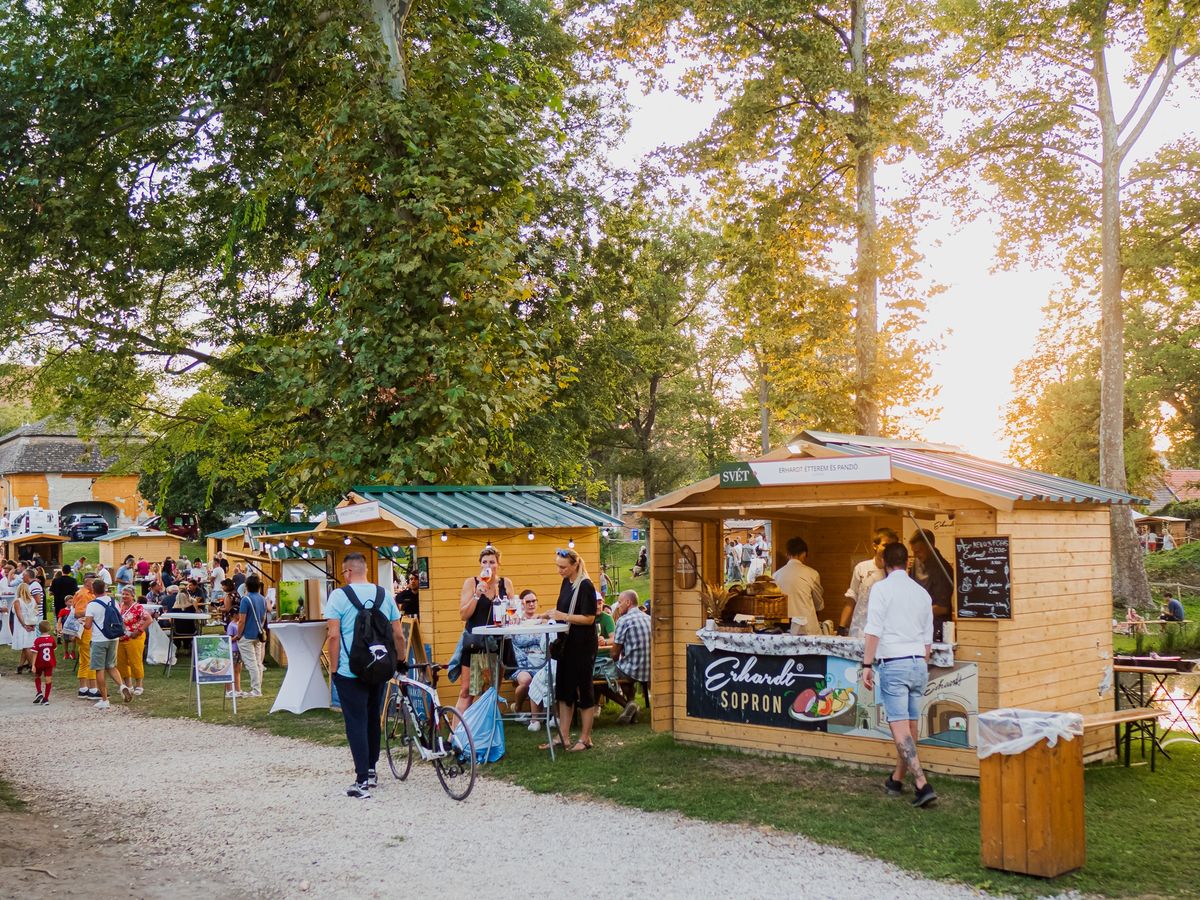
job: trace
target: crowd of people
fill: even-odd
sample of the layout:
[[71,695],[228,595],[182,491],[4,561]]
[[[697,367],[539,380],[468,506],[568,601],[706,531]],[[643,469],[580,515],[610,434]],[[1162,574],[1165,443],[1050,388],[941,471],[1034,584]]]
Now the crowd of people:
[[[60,660],[74,662],[78,696],[102,710],[110,708],[108,685],[113,683],[125,703],[143,695],[147,635],[155,619],[167,612],[208,613],[222,622],[235,647],[234,683],[226,696],[261,697],[265,629],[269,616],[260,579],[238,564],[231,567],[220,553],[208,565],[200,558],[165,558],[161,563],[130,555],[114,568],[87,562],[86,557],[50,570],[41,558],[0,561],[0,646],[8,646],[19,653],[16,675],[31,674],[35,694],[32,702],[43,706],[51,701],[54,671]],[[177,652],[189,652],[190,637],[199,632],[199,619],[174,622],[172,632]],[[250,691],[241,691],[242,671],[249,673]]]

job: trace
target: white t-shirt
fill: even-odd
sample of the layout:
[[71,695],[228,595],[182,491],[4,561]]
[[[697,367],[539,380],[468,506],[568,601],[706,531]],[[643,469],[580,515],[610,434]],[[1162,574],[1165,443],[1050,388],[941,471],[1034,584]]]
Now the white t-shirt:
[[[92,643],[103,642],[111,639],[105,637],[101,629],[101,626],[105,619],[107,612],[108,604],[107,600],[103,603],[98,600],[92,600],[87,604],[85,615],[92,617],[92,626],[91,630],[92,638]],[[105,594],[106,599],[109,595]]]
[[872,587],[884,578],[885,570],[876,566],[874,557],[856,564],[850,584],[844,596],[855,599],[855,605],[849,630],[849,637],[862,639],[868,615],[870,592]]
[[932,644],[933,628],[932,601],[928,592],[901,570],[895,570],[871,587],[869,609],[864,634],[880,637],[875,659],[881,659],[913,655],[923,656],[927,645]]
[[211,571],[210,579],[214,589],[220,586],[221,581],[226,577],[225,570],[220,566],[216,564]]
[[106,567],[99,567],[95,574],[108,586],[113,585],[113,577]]
[[18,587],[22,582],[21,577],[15,576],[10,580],[0,577],[0,609],[10,609],[15,598]]

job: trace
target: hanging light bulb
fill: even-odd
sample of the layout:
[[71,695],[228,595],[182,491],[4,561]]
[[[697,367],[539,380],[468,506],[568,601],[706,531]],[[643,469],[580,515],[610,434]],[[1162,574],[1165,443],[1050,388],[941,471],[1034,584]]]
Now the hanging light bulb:
[[447,532],[443,530],[441,533],[440,538],[441,541],[444,542],[448,541],[448,536]]
[[309,559],[309,552],[305,549],[302,553],[302,558],[307,559]]
[[485,546],[485,551],[493,551],[494,549],[492,542],[488,539]]
[[399,553],[400,549],[399,545],[397,544],[393,544],[391,548],[393,554],[395,554]]
[[409,547],[409,551],[414,554],[416,554],[415,553],[417,549],[417,545],[415,544],[410,544]]
[[575,542],[573,538],[571,538],[568,542],[568,548],[573,549],[575,548]]
[[528,540],[533,541],[535,538],[535,534],[532,528],[528,531],[527,538]]
[[315,539],[311,537],[309,537],[306,542],[309,547],[311,547],[315,545]]
[[348,536],[344,538],[343,543],[347,546],[348,546],[352,543],[351,538]]
[[298,539],[294,539],[292,543],[292,547],[297,549],[300,545],[300,543]]

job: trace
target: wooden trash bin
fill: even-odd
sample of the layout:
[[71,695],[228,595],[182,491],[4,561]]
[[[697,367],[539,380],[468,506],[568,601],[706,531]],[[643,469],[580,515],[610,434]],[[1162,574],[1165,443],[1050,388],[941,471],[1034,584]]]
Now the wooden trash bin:
[[1059,739],[1052,748],[1046,740],[1040,740],[1026,751],[1013,755],[993,754],[980,760],[980,824],[982,865],[990,868],[1045,877],[1053,877],[1082,867],[1085,861],[1083,739],[1078,737],[1074,739]]

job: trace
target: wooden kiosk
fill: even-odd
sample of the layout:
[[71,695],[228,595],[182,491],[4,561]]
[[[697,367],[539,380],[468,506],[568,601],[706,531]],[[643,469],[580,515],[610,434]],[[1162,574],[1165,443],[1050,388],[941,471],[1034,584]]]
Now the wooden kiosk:
[[62,565],[62,548],[65,543],[69,542],[69,538],[57,535],[44,533],[34,533],[9,537],[0,545],[4,557],[13,560],[32,560],[36,556],[41,558],[48,568]]
[[[820,618],[838,621],[854,564],[873,555],[870,542],[874,528],[892,527],[906,543],[918,527],[933,530],[938,548],[955,567],[955,645],[936,646],[926,704],[919,723],[921,760],[931,771],[978,776],[976,721],[979,712],[1002,707],[1093,713],[1112,709],[1110,506],[1137,502],[1134,497],[1090,485],[975,458],[951,446],[806,431],[784,448],[644,504],[636,511],[651,519],[654,729],[673,732],[678,740],[888,766],[895,760],[882,705],[858,687],[863,642],[837,637],[721,633],[706,629],[697,575],[714,585],[723,582],[722,524],[727,519],[763,518],[772,522],[771,571],[784,563],[783,549],[789,537],[801,535],[809,545],[808,563],[820,572],[826,602]],[[841,710],[828,717],[796,715],[792,705],[809,681],[843,689]],[[1101,729],[1087,732],[1084,755],[1095,759],[1113,751],[1113,732]]]
[[174,535],[158,531],[146,531],[138,529],[125,529],[117,531],[111,531],[97,539],[100,563],[114,570],[119,567],[126,556],[141,557],[149,561],[160,562],[167,557],[179,557],[182,539]]
[[[328,519],[311,534],[317,548],[324,548],[332,559],[331,574],[340,579],[340,560],[353,551],[365,554],[372,572],[392,554],[401,555],[407,550],[415,560],[420,580],[420,633],[435,662],[448,663],[464,628],[458,609],[463,580],[479,573],[479,554],[489,543],[501,552],[501,573],[510,579],[517,593],[527,588],[537,591],[541,612],[556,603],[561,582],[555,567],[555,549],[572,546],[584,559],[594,579],[599,579],[600,528],[621,528],[621,522],[612,516],[563,496],[548,487],[524,486],[464,487],[460,486],[354,487]],[[443,678],[438,688],[444,702],[453,704],[460,687]]]

